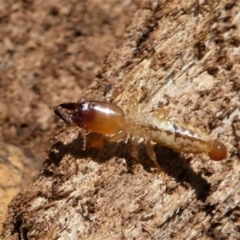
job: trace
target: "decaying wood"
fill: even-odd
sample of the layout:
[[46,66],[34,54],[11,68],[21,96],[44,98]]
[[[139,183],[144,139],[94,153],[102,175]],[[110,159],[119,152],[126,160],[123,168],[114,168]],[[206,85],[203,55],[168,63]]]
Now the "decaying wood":
[[127,112],[128,105],[130,98],[137,98],[142,111],[150,111],[159,107],[169,110],[171,119],[178,119],[206,129],[215,138],[219,138],[227,145],[229,152],[227,159],[221,162],[214,162],[204,155],[178,154],[169,149],[156,145],[155,149],[159,163],[163,169],[162,173],[157,172],[153,163],[148,158],[144,149],[139,145],[139,160],[131,157],[129,144],[119,143],[108,143],[106,139],[93,134],[88,135],[88,148],[84,153],[81,149],[82,140],[78,128],[62,127],[54,138],[42,171],[32,186],[18,195],[10,206],[8,218],[2,235],[3,239],[221,239],[240,239],[239,201],[240,191],[239,175],[240,121],[239,117],[240,107],[239,91],[240,87],[239,49],[240,23],[240,4],[235,1],[182,1],[178,0],[166,1],[146,1],[134,16],[118,49],[113,50],[107,59],[103,69],[94,86],[86,92],[85,98],[100,99],[115,102]]

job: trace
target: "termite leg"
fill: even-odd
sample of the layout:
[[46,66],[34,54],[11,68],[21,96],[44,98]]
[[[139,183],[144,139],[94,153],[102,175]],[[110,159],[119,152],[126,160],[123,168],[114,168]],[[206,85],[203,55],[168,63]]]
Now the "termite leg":
[[137,151],[138,143],[138,139],[136,138],[132,141],[131,142],[131,156],[134,158],[138,159],[138,149]]
[[156,155],[152,146],[151,142],[148,140],[147,142],[146,140],[145,147],[146,145],[146,150],[148,155],[155,164],[158,169],[161,170],[161,168],[157,161],[156,156]]
[[135,98],[135,96],[132,100],[131,98],[129,102],[129,108],[128,106],[129,111],[129,115],[132,116],[136,116],[139,112],[139,107]]
[[169,110],[163,109],[158,109],[154,111],[151,113],[152,116],[157,119],[168,118],[169,114]]
[[120,132],[116,134],[109,138],[109,141],[112,142],[118,142],[120,140],[124,139],[126,136],[126,132],[122,131],[120,131]]

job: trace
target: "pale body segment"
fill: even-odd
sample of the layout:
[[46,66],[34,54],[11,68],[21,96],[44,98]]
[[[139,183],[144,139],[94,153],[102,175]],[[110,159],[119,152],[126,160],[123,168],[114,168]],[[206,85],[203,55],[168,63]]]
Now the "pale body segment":
[[[98,101],[86,101],[79,103],[64,103],[56,106],[54,110],[56,114],[68,124],[76,124],[85,131],[87,131],[110,135],[110,141],[119,141],[123,139],[132,139],[133,146],[140,142],[145,142],[147,152],[150,158],[155,162],[156,166],[160,168],[159,164],[157,163],[155,154],[151,144],[151,141],[170,148],[178,152],[193,153],[207,153],[211,159],[216,161],[224,159],[227,153],[227,150],[224,144],[217,140],[212,140],[208,134],[199,128],[192,126],[188,124],[168,119],[161,109],[149,114],[139,114],[136,105],[131,105],[127,116],[120,107],[113,103]],[[84,134],[84,141],[86,144],[86,137]]]
[[151,115],[143,116],[136,119],[127,119],[126,121],[125,132],[136,138],[142,138],[146,140],[152,141],[164,146],[168,147],[178,152],[193,153],[208,153],[210,149],[211,145],[211,140],[209,135],[205,132],[198,128],[180,122],[174,121],[170,121],[166,119],[158,119]]

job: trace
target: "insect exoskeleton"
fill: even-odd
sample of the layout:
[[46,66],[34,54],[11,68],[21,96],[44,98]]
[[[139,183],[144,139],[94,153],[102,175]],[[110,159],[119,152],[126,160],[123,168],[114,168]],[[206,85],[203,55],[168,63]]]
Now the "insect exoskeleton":
[[[54,109],[55,114],[61,118],[66,124],[75,124],[85,131],[94,132],[102,134],[111,135],[110,141],[118,141],[127,137],[134,139],[133,144],[134,146],[141,138],[145,142],[148,155],[155,163],[159,167],[150,141],[158,143],[179,152],[194,153],[208,153],[209,157],[213,160],[219,161],[225,158],[227,154],[227,148],[223,143],[217,140],[212,140],[206,132],[198,128],[185,123],[180,122],[169,119],[158,110],[150,114],[143,114],[136,111],[137,108],[134,106],[133,111],[126,115],[120,107],[113,103],[102,101],[92,101],[94,100],[77,103],[64,103],[57,106]],[[86,138],[84,135],[84,140],[86,144]]]
[[54,109],[55,114],[58,116],[68,124],[75,124],[84,129],[88,131],[93,132],[104,134],[115,134],[119,132],[124,129],[125,123],[125,115],[123,111],[120,107],[115,104],[107,102],[97,101],[87,101],[79,103],[64,103],[57,106]]
[[221,142],[217,140],[212,140],[214,141],[210,141],[209,145],[210,145],[208,153],[209,157],[213,160],[218,161],[222,160],[226,157],[227,153],[227,149],[225,145]]

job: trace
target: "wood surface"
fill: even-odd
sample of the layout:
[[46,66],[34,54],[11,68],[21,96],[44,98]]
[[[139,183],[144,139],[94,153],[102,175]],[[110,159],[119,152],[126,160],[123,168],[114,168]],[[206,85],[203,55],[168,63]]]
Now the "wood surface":
[[161,107],[169,111],[168,118],[188,123],[206,130],[214,138],[219,138],[228,147],[228,157],[220,162],[211,161],[207,155],[198,155],[178,153],[158,145],[154,147],[162,172],[158,172],[153,162],[149,159],[143,146],[139,146],[138,160],[132,157],[130,144],[121,143],[109,143],[106,136],[88,134],[87,151],[81,151],[82,141],[79,128],[63,126],[56,130],[40,174],[31,186],[18,194],[10,205],[8,218],[4,224],[2,239],[152,239],[240,239],[240,210],[239,206],[240,186],[240,117],[240,68],[239,64],[240,54],[240,2],[223,0],[219,1],[197,1],[191,0],[153,1],[145,0],[131,19],[118,45],[107,57],[93,84],[84,93],[81,99],[94,99],[115,102],[127,115],[130,99],[136,99],[142,112],[150,112]]

